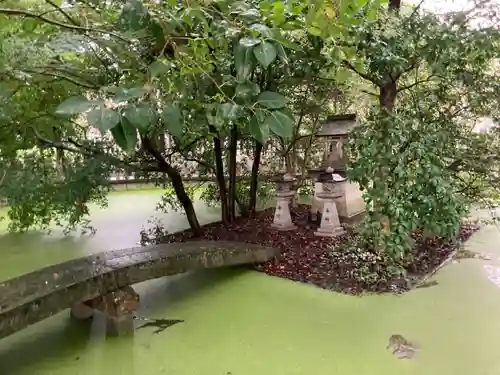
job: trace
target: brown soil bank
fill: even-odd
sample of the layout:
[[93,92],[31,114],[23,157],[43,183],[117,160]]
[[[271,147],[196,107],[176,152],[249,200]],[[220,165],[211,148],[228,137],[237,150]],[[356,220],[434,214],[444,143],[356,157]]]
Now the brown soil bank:
[[[267,274],[305,283],[313,284],[323,288],[351,294],[359,294],[365,292],[402,292],[410,287],[408,280],[415,280],[431,272],[450,256],[460,243],[465,241],[480,227],[475,223],[463,223],[456,243],[450,243],[440,238],[424,239],[420,233],[414,233],[415,247],[413,261],[403,269],[403,275],[397,271],[384,255],[353,246],[349,246],[349,250],[345,250],[345,246],[356,243],[357,233],[348,227],[345,235],[335,238],[318,237],[314,235],[315,229],[302,225],[296,230],[288,232],[280,232],[269,227],[273,219],[274,209],[269,209],[259,213],[254,219],[238,218],[234,224],[226,227],[220,222],[203,226],[204,234],[200,239],[212,240],[240,241],[278,248],[282,251],[275,260],[252,267]],[[191,230],[167,235],[161,242],[175,242],[193,240]],[[294,209],[293,216],[296,223],[306,222],[308,210],[308,206],[302,205]]]

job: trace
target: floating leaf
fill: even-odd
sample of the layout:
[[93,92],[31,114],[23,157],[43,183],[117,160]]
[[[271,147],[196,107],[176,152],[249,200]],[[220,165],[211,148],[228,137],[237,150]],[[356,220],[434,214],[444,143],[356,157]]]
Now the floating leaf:
[[282,95],[275,92],[268,91],[264,91],[258,96],[257,103],[258,103],[268,108],[273,109],[277,109],[281,108],[285,106],[287,102],[287,99]]
[[123,150],[127,152],[131,152],[134,151],[137,144],[137,130],[126,118],[122,118],[120,123],[114,127],[110,130],[113,137],[117,145]]
[[86,111],[96,106],[97,102],[88,100],[83,97],[79,96],[74,96],[76,97],[71,97],[62,102],[56,109],[55,113],[59,115],[73,115],[81,113]]
[[269,126],[267,122],[260,122],[257,115],[255,115],[251,117],[249,124],[249,131],[252,136],[258,141],[263,144],[265,144],[269,138],[270,131],[269,130]]
[[250,75],[252,71],[254,66],[253,54],[251,48],[247,48],[242,45],[238,45],[235,49],[235,67],[237,75],[236,79],[240,82],[245,81]]
[[162,118],[163,122],[171,135],[177,138],[177,139],[181,139],[183,135],[184,126],[182,120],[182,116],[181,112],[178,107],[172,106],[165,106],[162,111]]
[[255,56],[261,65],[266,68],[275,60],[277,56],[277,52],[273,44],[266,41],[254,47],[253,51]]
[[271,111],[267,116],[264,122],[269,127],[270,131],[280,137],[286,138],[290,138],[293,134],[294,124],[294,119],[290,117],[289,113],[285,113],[280,111]]
[[140,103],[136,105],[130,105],[125,108],[124,112],[124,116],[132,126],[139,130],[142,133],[146,132],[151,126],[155,121],[155,117],[154,112],[150,105],[146,103]]
[[101,134],[103,134],[117,125],[120,121],[120,116],[118,113],[111,109],[101,106],[101,107],[93,109],[87,114],[87,121],[89,125],[96,128],[100,130]]

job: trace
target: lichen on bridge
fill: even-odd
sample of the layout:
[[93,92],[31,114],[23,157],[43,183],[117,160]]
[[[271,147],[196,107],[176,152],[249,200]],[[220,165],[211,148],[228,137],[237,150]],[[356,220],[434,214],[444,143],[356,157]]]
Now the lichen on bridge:
[[49,317],[77,303],[91,300],[122,288],[139,282],[198,269],[223,267],[265,262],[276,256],[278,251],[272,248],[238,242],[212,241],[194,241],[190,242],[167,244],[105,252],[69,261],[41,269],[7,281],[0,283],[0,339],[41,320]]

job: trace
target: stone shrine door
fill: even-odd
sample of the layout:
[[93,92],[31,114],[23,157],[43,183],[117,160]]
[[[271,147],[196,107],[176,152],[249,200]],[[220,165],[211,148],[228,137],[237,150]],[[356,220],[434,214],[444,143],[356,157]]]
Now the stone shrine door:
[[337,162],[343,159],[343,144],[342,140],[338,139],[333,139],[328,141],[327,140],[325,160],[325,164],[326,166],[330,166],[335,162]]

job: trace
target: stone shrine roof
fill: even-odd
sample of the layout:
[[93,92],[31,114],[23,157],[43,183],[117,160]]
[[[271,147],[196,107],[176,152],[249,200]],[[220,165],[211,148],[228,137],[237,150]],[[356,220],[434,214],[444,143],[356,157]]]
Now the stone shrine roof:
[[327,117],[326,121],[322,125],[320,129],[317,134],[318,137],[335,136],[344,136],[348,134],[352,129],[358,125],[356,119],[356,114],[345,114],[343,115],[335,115]]

